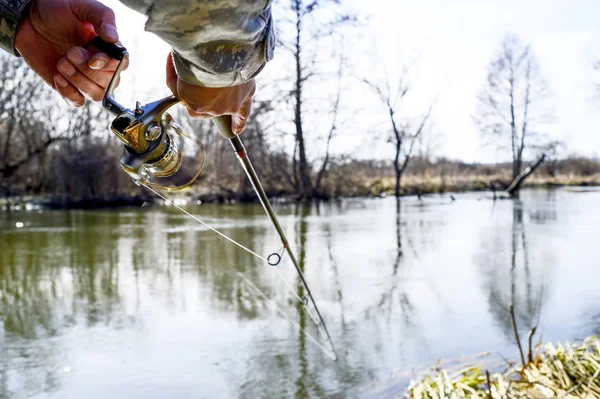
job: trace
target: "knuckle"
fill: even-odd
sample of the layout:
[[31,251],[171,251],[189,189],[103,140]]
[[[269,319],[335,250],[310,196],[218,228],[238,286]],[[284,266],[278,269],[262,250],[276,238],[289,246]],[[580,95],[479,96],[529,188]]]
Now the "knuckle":
[[189,101],[183,100],[184,103],[187,108],[193,112],[198,114],[209,115],[207,114],[212,114],[214,110],[209,106],[206,105],[208,104],[197,104]]
[[115,13],[114,12],[111,8],[107,7],[103,9],[102,15],[104,20],[108,19],[110,21],[114,21],[115,17]]
[[246,121],[250,113],[242,110],[241,112],[237,114],[237,119],[240,121]]
[[200,113],[198,113],[189,109],[187,111],[189,116],[192,118],[197,119],[209,119],[213,117],[211,116],[206,114]]

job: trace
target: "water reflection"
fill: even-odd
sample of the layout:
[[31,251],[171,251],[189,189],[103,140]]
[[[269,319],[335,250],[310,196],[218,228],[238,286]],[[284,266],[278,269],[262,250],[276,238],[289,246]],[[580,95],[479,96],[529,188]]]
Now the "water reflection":
[[46,340],[50,342],[65,329],[81,324],[91,328],[97,324],[114,324],[116,329],[123,319],[120,309],[120,297],[117,287],[119,273],[115,259],[116,253],[116,243],[111,240],[111,231],[118,224],[119,214],[107,215],[104,226],[99,226],[92,232],[85,234],[77,227],[85,223],[86,216],[80,213],[58,215],[56,222],[62,227],[29,228],[28,239],[24,241],[18,232],[3,232],[1,239],[0,296],[1,314],[4,340],[13,343],[5,349],[8,374],[4,388],[9,389],[11,376],[22,380],[22,386],[51,391],[57,386],[57,373],[61,368],[60,348],[52,344],[45,346],[29,346],[27,342],[35,340]]
[[[60,354],[64,349],[52,338],[63,336],[73,329],[93,329],[97,326],[117,331],[135,325],[143,301],[148,308],[148,295],[158,294],[160,309],[175,312],[185,312],[189,295],[182,289],[190,272],[211,288],[207,296],[218,309],[236,311],[240,319],[254,319],[259,315],[257,305],[251,301],[243,301],[238,282],[234,277],[236,271],[242,271],[257,280],[261,280],[253,261],[226,245],[213,245],[214,238],[204,231],[194,233],[195,226],[188,221],[168,212],[154,211],[137,212],[72,212],[47,214],[31,217],[25,228],[18,230],[4,228],[1,241],[0,294],[2,332],[8,344],[2,359],[7,362],[4,389],[10,391],[12,385],[35,392],[39,390],[50,392],[56,388],[66,363]],[[251,225],[244,229],[230,229],[230,237],[252,246],[254,239],[262,237],[263,225]],[[28,345],[35,340],[45,345]],[[252,212],[242,217],[251,217]]]
[[[389,324],[393,323],[392,318],[400,313],[404,334],[411,336],[415,336],[419,326],[416,325],[415,308],[406,289],[406,284],[401,277],[397,278],[399,268],[401,268],[404,254],[403,252],[402,231],[403,227],[402,222],[402,202],[401,198],[396,198],[396,214],[395,218],[396,224],[396,255],[393,263],[392,274],[393,282],[388,289],[383,291],[380,298],[375,307],[367,310],[367,318],[371,318],[371,313],[373,313],[378,317],[385,316]],[[419,226],[424,226],[421,222]]]
[[[171,208],[147,208],[118,211],[17,213],[0,217],[0,397],[149,397],[354,397],[375,381],[390,379],[389,397],[403,386],[394,379],[396,371],[485,350],[504,350],[509,356],[516,355],[508,309],[512,301],[523,334],[543,312],[542,327],[551,326],[543,337],[549,339],[580,336],[598,327],[597,258],[600,254],[588,241],[600,219],[583,211],[600,201],[600,193],[576,194],[526,192],[517,201],[478,201],[476,196],[463,195],[453,202],[446,198],[351,200],[315,205],[280,205],[276,210],[338,349],[339,360],[333,363],[293,323],[299,324],[318,339],[318,331],[272,268]],[[264,256],[279,249],[279,240],[260,206],[204,205],[189,209],[209,224]],[[285,310],[292,323],[249,289],[237,274],[242,274]],[[278,269],[301,295],[303,291],[292,265],[283,261]]]
[[[296,389],[294,397],[299,398],[313,397],[315,396],[322,397],[324,393],[322,389],[309,372],[309,368],[306,350],[306,335],[299,331],[298,336],[299,346],[298,350],[300,370],[298,377],[295,382]],[[299,219],[297,235],[298,239],[298,261],[300,269],[303,274],[305,271],[307,234],[308,224],[306,219],[309,214],[310,208],[310,204],[300,204],[297,208],[297,215]],[[307,317],[303,304],[297,301],[296,306],[301,331],[307,328]],[[306,293],[303,285],[298,278],[296,290],[299,297],[303,298]]]
[[[240,397],[291,397],[298,398],[331,397],[332,392],[338,391],[340,386],[361,384],[364,378],[350,366],[343,346],[338,349],[338,362],[333,362],[323,353],[318,350],[315,345],[302,331],[305,331],[319,341],[319,335],[301,303],[294,300],[294,304],[289,313],[300,328],[289,328],[289,334],[295,335],[291,340],[296,342],[296,352],[285,353],[289,348],[273,356],[264,356],[264,353],[257,353],[252,356],[255,360],[254,367],[248,369],[239,393]],[[295,239],[294,247],[300,268],[310,284],[311,279],[310,272],[307,267],[310,240],[315,235],[322,236],[321,231],[317,231],[318,224],[311,220],[311,215],[324,216],[320,213],[327,214],[337,204],[323,205],[299,204],[293,208]],[[327,240],[328,258],[331,262],[336,295],[340,309],[340,319],[325,316],[329,329],[341,331],[341,335],[346,335],[351,329],[344,317],[344,294],[340,280],[339,270],[332,251],[332,232],[330,223],[326,223],[322,231]],[[306,293],[300,279],[295,279],[295,290],[301,298]],[[318,304],[322,306],[324,298],[316,298]],[[250,349],[265,350],[258,346]],[[325,345],[323,336],[320,341]],[[264,307],[265,303],[258,305]]]
[[[482,232],[481,250],[477,258],[484,280],[484,291],[488,293],[488,302],[491,312],[506,338],[511,340],[514,335],[509,309],[513,304],[518,330],[527,331],[538,325],[543,305],[546,301],[547,283],[544,277],[553,266],[552,248],[544,248],[543,264],[538,253],[531,254],[527,233],[527,225],[524,219],[524,205],[521,199],[513,199],[509,204],[508,209],[495,209],[497,222],[488,230]],[[504,223],[505,211],[511,211],[511,224]],[[529,216],[531,221],[540,222],[542,213],[532,212],[537,218]],[[551,221],[552,212],[548,212]]]

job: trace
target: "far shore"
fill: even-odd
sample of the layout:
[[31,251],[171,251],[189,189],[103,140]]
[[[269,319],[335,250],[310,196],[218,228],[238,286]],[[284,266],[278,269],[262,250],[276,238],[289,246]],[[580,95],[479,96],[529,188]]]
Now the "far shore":
[[[488,192],[501,196],[510,179],[505,175],[482,176],[425,176],[409,175],[402,179],[401,196],[420,196],[469,192]],[[59,197],[27,195],[0,199],[0,210],[51,209],[101,209],[151,205],[159,200],[150,193],[137,193],[130,196],[69,198],[64,196]],[[395,179],[389,176],[381,178],[354,178],[342,187],[329,187],[333,195],[322,200],[350,198],[379,198],[393,196]],[[247,203],[258,202],[251,193],[245,193],[241,196],[236,196],[231,193],[223,193],[210,191],[199,184],[198,188],[170,196],[183,204],[190,203],[232,203],[236,202]],[[574,176],[562,175],[554,177],[542,177],[533,175],[523,184],[522,188],[586,187],[600,187],[600,175],[595,174],[590,176]],[[280,202],[295,202],[296,198],[293,192],[267,190],[268,197],[275,198]]]

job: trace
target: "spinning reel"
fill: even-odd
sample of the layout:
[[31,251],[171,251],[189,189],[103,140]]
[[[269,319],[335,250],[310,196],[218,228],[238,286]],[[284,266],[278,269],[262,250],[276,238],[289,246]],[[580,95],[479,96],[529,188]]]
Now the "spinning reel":
[[[114,90],[120,74],[127,62],[129,54],[124,47],[106,42],[98,36],[90,43],[113,58],[120,61],[112,77],[102,102],[104,108],[117,116],[111,123],[111,132],[125,144],[124,153],[120,161],[121,166],[133,179],[136,183],[169,191],[176,191],[187,187],[194,183],[203,169],[205,158],[204,147],[200,141],[185,135],[180,125],[175,122],[167,110],[180,101],[176,97],[171,96],[143,105],[138,102],[133,110],[124,107],[114,99]],[[168,186],[152,181],[152,177],[159,178],[166,178],[175,175],[181,168],[183,156],[180,147],[183,139],[198,145],[200,152],[200,158],[195,175],[184,184],[176,186]]]

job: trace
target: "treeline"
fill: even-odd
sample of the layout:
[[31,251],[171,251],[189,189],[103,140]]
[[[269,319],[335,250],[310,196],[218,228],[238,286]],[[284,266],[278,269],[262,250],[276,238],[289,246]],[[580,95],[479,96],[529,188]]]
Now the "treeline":
[[[14,201],[32,201],[55,207],[90,207],[137,204],[153,200],[154,194],[135,185],[129,176],[120,169],[119,160],[124,147],[105,127],[102,132],[93,134],[77,131],[60,139],[44,152],[34,156],[13,174],[2,180],[3,195]],[[450,159],[415,156],[404,172],[401,195],[420,195],[434,193],[502,189],[512,180],[512,163],[489,164],[464,162]],[[194,122],[206,146],[207,159],[205,168],[193,188],[182,193],[190,199],[215,202],[231,201],[252,202],[255,196],[227,141],[222,139],[210,124]],[[321,190],[321,199],[341,197],[395,195],[395,169],[392,161],[380,160],[360,160],[343,156],[332,158],[323,179]],[[246,146],[269,196],[298,200],[297,183],[294,179],[294,162],[290,155],[272,148],[264,139],[259,123],[253,119],[244,135]],[[600,184],[600,160],[573,156],[565,159],[547,160],[529,180],[528,185],[577,185]],[[196,172],[191,163],[180,171],[186,180]],[[314,179],[315,169],[309,172]]]
[[[123,145],[110,132],[108,127],[112,117],[97,104],[89,104],[78,110],[57,102],[57,95],[29,70],[22,60],[0,56],[0,193],[5,202],[33,201],[56,207],[92,207],[114,205],[138,204],[155,198],[150,192],[134,184],[130,177],[120,169],[119,160],[123,152]],[[397,164],[395,160],[360,160],[348,155],[334,155],[326,151],[326,158],[308,164],[301,174],[297,148],[292,154],[280,143],[286,135],[273,135],[274,126],[268,123],[273,108],[270,102],[257,102],[243,139],[269,196],[298,200],[302,197],[302,174],[307,173],[315,198],[325,199],[339,197],[396,195]],[[471,190],[502,189],[512,180],[513,164],[478,164],[433,157],[426,150],[412,155],[402,171],[401,195],[421,194]],[[254,193],[228,142],[220,137],[210,122],[192,120],[183,115],[176,115],[178,120],[205,145],[207,161],[197,184],[183,194],[195,200],[214,201],[255,201]],[[573,156],[565,159],[548,159],[527,182],[531,184],[600,184],[600,160]],[[196,164],[187,162],[180,172],[184,181],[194,175]],[[186,157],[199,157],[186,149]]]
[[[419,156],[414,156],[404,172],[401,195],[420,195],[438,193],[474,191],[503,191],[513,179],[512,174],[512,163],[470,163],[444,158],[431,159]],[[393,161],[344,159],[331,165],[330,174],[335,185],[328,186],[334,196],[378,196],[395,194],[395,180],[396,176]],[[574,155],[561,159],[551,159],[542,164],[526,182],[524,187],[579,186],[600,185],[600,159],[588,158]]]
[[[280,44],[277,58],[271,62],[281,64],[279,69],[272,69],[267,80],[262,81],[243,140],[268,194],[298,200],[325,199],[344,196],[402,195],[471,190],[503,190],[523,173],[532,159],[546,159],[524,185],[599,184],[599,160],[555,155],[568,153],[563,144],[542,134],[551,122],[547,102],[549,91],[531,47],[508,35],[501,41],[497,54],[490,60],[487,77],[478,93],[474,118],[484,140],[500,149],[510,164],[472,164],[436,157],[431,150],[435,137],[435,100],[415,101],[414,93],[420,92],[407,67],[374,65],[367,76],[360,76],[344,41],[357,26],[357,17],[346,11],[338,1],[306,2],[299,0],[283,0],[276,3]],[[124,147],[107,129],[112,117],[96,103],[76,110],[65,104],[20,59],[4,55],[0,59],[0,197],[7,201],[35,198],[53,206],[89,206],[138,203],[154,198],[149,192],[134,184],[118,165]],[[187,131],[203,142],[206,148],[207,162],[197,184],[182,194],[192,198],[215,201],[252,201],[255,196],[227,141],[220,137],[210,122],[191,121],[186,115],[175,115]],[[353,134],[357,146],[360,140],[383,143],[393,155],[390,159],[360,160],[349,149],[344,155],[337,151],[337,144]],[[195,175],[194,165],[187,163],[181,169],[182,181]],[[371,113],[354,108],[353,95],[360,94],[362,107],[372,106]],[[187,148],[185,156],[193,158],[201,155]]]

